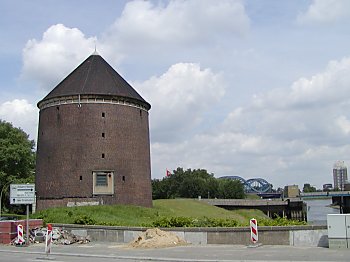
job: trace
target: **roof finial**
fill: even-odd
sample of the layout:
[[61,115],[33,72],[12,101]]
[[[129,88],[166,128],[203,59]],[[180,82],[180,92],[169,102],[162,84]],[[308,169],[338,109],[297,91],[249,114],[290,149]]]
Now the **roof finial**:
[[95,44],[94,42],[95,46],[94,52],[92,55],[99,55],[97,51],[97,47],[96,46],[97,46],[96,41],[95,39]]

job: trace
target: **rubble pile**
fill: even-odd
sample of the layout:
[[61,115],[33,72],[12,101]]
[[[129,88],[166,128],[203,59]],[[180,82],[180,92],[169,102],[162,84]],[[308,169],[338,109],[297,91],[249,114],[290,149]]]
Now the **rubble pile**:
[[68,245],[76,243],[81,244],[85,244],[90,242],[91,241],[89,236],[83,237],[85,236],[79,236],[75,235],[68,231],[57,228],[53,228],[53,233],[52,237],[54,245],[55,244],[59,244]]
[[[70,232],[63,230],[60,228],[53,228],[52,233],[52,243],[55,244],[69,245],[74,243],[83,244],[89,243],[91,240],[89,236],[81,236],[75,235]],[[30,237],[29,239],[30,243],[40,243],[45,242],[47,230],[47,228],[36,228],[34,229],[30,229]],[[19,245],[17,237],[11,241],[12,246],[13,245]],[[26,243],[22,243],[22,245],[24,244]]]
[[127,245],[127,247],[134,248],[156,248],[169,247],[181,245],[187,245],[187,242],[183,239],[178,236],[174,233],[170,232],[166,232],[161,230],[157,228],[153,229],[149,229],[141,234],[134,240]]

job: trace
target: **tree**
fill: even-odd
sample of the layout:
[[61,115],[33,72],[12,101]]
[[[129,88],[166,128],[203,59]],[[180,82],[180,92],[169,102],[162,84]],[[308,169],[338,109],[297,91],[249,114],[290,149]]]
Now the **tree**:
[[3,190],[3,197],[2,202],[5,206],[9,206],[8,193],[6,190],[7,186],[11,183],[25,183],[34,182],[35,158],[35,153],[34,148],[35,144],[33,140],[29,140],[29,136],[24,131],[19,128],[13,127],[11,123],[0,120],[0,191]]
[[205,179],[199,177],[195,177],[187,176],[183,181],[179,189],[179,194],[181,197],[188,198],[196,198],[199,196],[206,196],[208,191],[207,190],[207,184]]
[[245,197],[244,189],[242,184],[241,182],[237,180],[227,179],[219,179],[218,198],[227,199],[241,199]]
[[316,188],[312,186],[308,183],[305,183],[303,187],[303,192],[305,193],[316,192],[317,190]]
[[208,173],[206,169],[193,169],[195,170],[188,169],[185,171],[181,168],[177,168],[170,176],[162,179],[156,179],[152,180],[152,193],[153,199],[166,199],[179,197],[188,198],[196,198],[200,196],[204,198],[244,198],[245,195],[243,185],[238,181],[223,181],[223,179],[216,179],[213,174]]

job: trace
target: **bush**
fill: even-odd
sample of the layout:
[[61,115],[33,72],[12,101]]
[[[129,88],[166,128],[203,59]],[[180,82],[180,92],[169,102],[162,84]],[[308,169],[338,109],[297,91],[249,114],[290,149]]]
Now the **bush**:
[[274,219],[261,219],[258,221],[258,225],[261,226],[285,226],[302,225],[307,225],[307,223],[306,221],[292,220],[286,218],[278,217]]
[[82,215],[77,217],[74,219],[74,224],[91,225],[95,225],[96,223],[96,221],[90,217],[86,215]]
[[171,218],[165,217],[161,217],[152,223],[152,226],[157,227],[193,227],[193,220],[192,218],[184,217],[169,217]]
[[151,226],[156,227],[164,227],[162,228],[171,227],[235,227],[240,226],[238,222],[236,220],[230,219],[221,219],[202,217],[204,218],[200,218],[178,217],[174,217],[166,218],[168,217],[163,217],[153,222]]

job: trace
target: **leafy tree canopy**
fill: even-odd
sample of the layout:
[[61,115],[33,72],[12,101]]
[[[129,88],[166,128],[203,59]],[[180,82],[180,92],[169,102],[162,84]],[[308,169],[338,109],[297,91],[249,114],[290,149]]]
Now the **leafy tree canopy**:
[[245,197],[243,185],[238,181],[226,179],[216,179],[213,174],[209,173],[204,169],[198,169],[190,170],[192,169],[183,170],[183,168],[178,167],[171,175],[162,179],[156,179],[152,180],[152,185],[153,199],[166,199],[179,197],[186,198],[196,198],[200,196],[204,198],[243,198]]
[[316,192],[317,190],[316,188],[312,186],[308,183],[305,183],[303,187],[303,192],[305,193]]
[[[5,193],[7,186],[11,183],[28,183],[34,181],[35,159],[35,152],[34,150],[35,144],[33,140],[29,140],[29,136],[21,129],[15,127],[10,123],[0,120],[0,191],[4,189]],[[3,203],[8,204],[8,191],[3,198]]]

